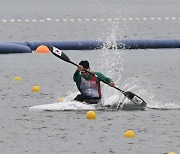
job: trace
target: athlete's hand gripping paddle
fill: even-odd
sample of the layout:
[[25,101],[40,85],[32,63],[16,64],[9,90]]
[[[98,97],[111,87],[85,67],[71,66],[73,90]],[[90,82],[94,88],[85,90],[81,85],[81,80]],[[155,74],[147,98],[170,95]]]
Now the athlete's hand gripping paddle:
[[[126,97],[134,103],[138,105],[146,104],[145,102],[142,98],[135,94],[129,91],[124,91],[120,89],[119,88],[114,86],[113,88],[114,88],[118,90]],[[51,52],[53,54],[57,57],[61,59],[66,62],[70,63],[78,67],[80,66],[70,60],[70,58],[64,53],[59,49],[55,47],[51,46],[47,46]],[[109,82],[106,81],[102,79],[96,75],[92,73],[85,69],[83,70],[85,71],[92,75],[97,77],[98,78],[103,82],[108,85],[109,85]],[[118,104],[118,108],[119,106],[121,104]]]

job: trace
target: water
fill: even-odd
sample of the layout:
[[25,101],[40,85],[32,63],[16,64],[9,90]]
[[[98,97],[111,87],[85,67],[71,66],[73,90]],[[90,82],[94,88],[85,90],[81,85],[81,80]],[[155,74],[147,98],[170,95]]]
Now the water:
[[[26,153],[33,154],[39,153],[48,154],[65,153],[69,154],[74,153],[114,153],[137,154],[162,154],[171,151],[178,153],[180,152],[179,110],[180,108],[179,78],[180,74],[179,49],[135,50],[110,50],[104,49],[97,51],[63,51],[76,63],[83,59],[89,59],[92,70],[100,71],[112,78],[116,82],[116,86],[124,90],[130,90],[144,99],[147,103],[149,108],[145,111],[96,111],[97,119],[90,121],[85,118],[86,112],[30,112],[29,107],[43,104],[52,103],[60,97],[65,97],[69,94],[77,92],[77,88],[72,80],[72,75],[76,68],[72,65],[62,61],[50,54],[40,55],[34,53],[28,54],[0,55],[0,106],[1,110],[0,115],[0,153],[13,154],[22,154]],[[52,22],[0,22],[1,41],[24,41],[49,40],[53,41],[60,40],[89,40],[91,39],[114,40],[122,38],[156,38],[160,37],[175,38],[179,37],[179,26],[173,26],[179,24],[178,20],[129,20],[115,22],[109,21],[103,22]],[[21,0],[16,0],[12,6],[11,1],[1,2],[0,9],[3,19],[35,19],[58,18],[62,19],[67,18],[71,19],[86,18],[93,18],[140,17],[173,17],[178,17],[179,9],[179,1],[172,2],[167,0],[165,2],[157,1],[142,1],[137,0],[133,2],[127,1],[114,1],[113,3],[108,1],[89,1],[85,2],[80,0],[76,3],[71,3],[61,0],[52,2],[48,0],[44,1],[36,1],[32,0],[25,3]],[[118,91],[102,84],[105,99],[109,104],[119,95]],[[128,139],[123,136],[124,131],[131,129],[136,133],[136,137],[132,139]],[[31,89],[34,85],[38,85],[42,88],[40,93],[32,93]],[[22,81],[18,82],[12,79],[17,76],[21,76]]]
[[[51,103],[56,100],[61,96],[67,96],[69,91],[76,92],[76,87],[72,80],[72,75],[74,71],[75,67],[70,64],[61,61],[53,55],[49,54],[45,55],[29,54],[1,55],[1,142],[1,153],[103,153],[117,153],[121,152],[126,153],[163,153],[171,150],[178,151],[179,149],[179,105],[178,87],[176,85],[178,81],[178,68],[179,64],[178,55],[179,54],[177,49],[163,51],[159,50],[152,50],[124,51],[124,68],[120,75],[121,79],[118,86],[126,91],[126,86],[130,84],[133,92],[139,95],[147,101],[149,107],[160,108],[154,110],[127,112],[128,111],[106,112],[98,111],[96,121],[88,121],[85,117],[86,112],[29,112],[29,106]],[[96,61],[93,57],[100,58],[101,52],[81,51],[70,51],[65,52],[73,61],[78,62],[80,54],[82,59],[89,59],[93,69],[96,68]],[[127,139],[123,137],[123,133],[129,129],[134,130],[137,135],[135,139]],[[31,87],[37,84],[43,90],[39,93],[31,93]],[[19,82],[12,80],[16,76],[21,76],[23,80]],[[113,91],[113,89],[109,87],[106,88]],[[166,108],[170,110],[159,110]],[[127,81],[132,79],[132,83]]]

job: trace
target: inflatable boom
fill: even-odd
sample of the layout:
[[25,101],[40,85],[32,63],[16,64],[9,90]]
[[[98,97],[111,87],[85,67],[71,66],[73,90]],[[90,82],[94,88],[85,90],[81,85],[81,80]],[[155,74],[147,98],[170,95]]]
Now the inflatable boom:
[[114,45],[112,42],[108,43],[103,41],[52,41],[32,42],[12,42],[0,43],[0,54],[4,54],[21,53],[30,53],[35,50],[38,46],[43,45],[54,46],[62,50],[92,50],[104,48],[115,49],[150,49],[169,48],[180,48],[180,39],[156,39],[152,40],[148,39],[144,40],[136,39],[135,40],[129,39],[125,39],[127,40],[117,40]]

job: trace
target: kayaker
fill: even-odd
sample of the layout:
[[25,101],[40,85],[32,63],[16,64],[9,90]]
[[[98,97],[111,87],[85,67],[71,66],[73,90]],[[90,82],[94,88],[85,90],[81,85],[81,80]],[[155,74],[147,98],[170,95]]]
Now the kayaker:
[[[90,68],[89,63],[87,60],[84,60],[79,63],[78,67],[73,76],[73,79],[75,83],[76,81],[76,85],[79,90],[81,94],[77,95],[74,99],[75,100],[83,102],[84,101],[89,104],[97,104],[101,99],[102,94],[101,93],[100,79],[102,79],[108,82],[110,86],[114,87],[115,85],[115,83],[109,78],[104,75],[100,72],[91,72],[92,74],[89,73],[84,70],[86,70],[90,72]],[[97,75],[99,77],[96,77]],[[93,73],[94,75],[92,75]],[[95,74],[96,76],[94,76]]]

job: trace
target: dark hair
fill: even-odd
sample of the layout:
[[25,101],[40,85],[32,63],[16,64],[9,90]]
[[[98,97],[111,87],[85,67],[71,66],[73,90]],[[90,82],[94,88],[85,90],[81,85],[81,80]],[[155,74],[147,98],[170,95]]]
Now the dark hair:
[[81,65],[86,69],[90,68],[89,67],[89,62],[86,60],[82,61],[78,64]]

